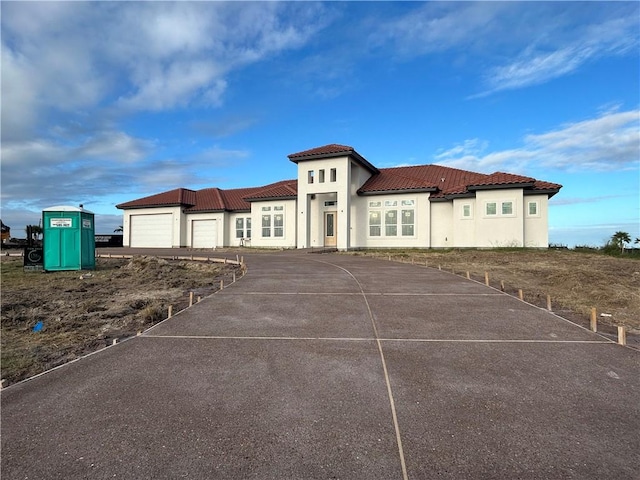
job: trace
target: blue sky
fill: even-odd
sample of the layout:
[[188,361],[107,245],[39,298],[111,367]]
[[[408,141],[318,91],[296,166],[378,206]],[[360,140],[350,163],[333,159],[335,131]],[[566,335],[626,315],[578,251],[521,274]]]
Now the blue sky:
[[37,224],[44,207],[81,204],[96,213],[96,233],[111,233],[123,220],[114,204],[176,188],[229,188],[257,186],[296,176],[295,165],[287,160],[287,154],[331,143],[350,145],[377,167],[436,163],[481,172],[507,171],[565,185],[550,202],[550,241],[554,243],[600,245],[618,229],[640,238],[640,4],[636,2],[193,2],[1,2],[2,70],[2,220],[21,238],[26,224]]

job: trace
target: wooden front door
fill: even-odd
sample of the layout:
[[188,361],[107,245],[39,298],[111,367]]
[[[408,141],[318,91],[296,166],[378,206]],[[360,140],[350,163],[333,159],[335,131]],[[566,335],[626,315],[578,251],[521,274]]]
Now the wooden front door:
[[337,247],[337,237],[336,224],[337,212],[325,212],[324,221],[324,247]]

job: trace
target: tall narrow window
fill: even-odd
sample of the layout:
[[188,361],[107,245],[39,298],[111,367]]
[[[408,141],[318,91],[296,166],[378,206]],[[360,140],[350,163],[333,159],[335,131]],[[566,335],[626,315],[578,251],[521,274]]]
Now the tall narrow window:
[[381,235],[381,213],[378,211],[370,211],[369,214],[369,235],[373,237],[376,236],[376,237]]
[[246,220],[246,238],[251,238],[251,217],[247,217]]
[[319,172],[319,183],[324,183],[325,181],[325,171],[324,169],[320,169]]
[[397,210],[387,210],[385,213],[385,236],[397,236]]
[[402,236],[414,236],[414,210],[402,210],[402,221],[401,219],[402,227]]
[[277,213],[273,215],[274,223],[274,237],[283,237],[284,235],[284,215],[281,213]]
[[330,182],[336,182],[337,178],[337,173],[336,168],[331,168],[330,171]]
[[312,170],[308,171],[308,182],[309,184],[313,184],[314,182],[314,172],[315,171]]
[[537,216],[538,214],[538,203],[536,202],[529,202],[528,205],[528,212],[529,216]]
[[239,238],[244,238],[244,218],[236,218],[236,238],[241,239]]
[[271,235],[271,215],[269,214],[263,214],[262,217],[262,236],[265,237],[270,237]]
[[466,218],[470,218],[471,216],[471,205],[467,204],[463,205],[463,217]]

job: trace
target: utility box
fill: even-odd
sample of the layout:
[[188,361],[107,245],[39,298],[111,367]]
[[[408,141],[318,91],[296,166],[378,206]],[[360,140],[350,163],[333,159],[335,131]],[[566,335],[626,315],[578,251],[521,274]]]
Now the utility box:
[[43,210],[43,238],[44,270],[49,271],[76,270],[95,270],[95,231],[94,214],[81,207],[65,206],[54,206]]

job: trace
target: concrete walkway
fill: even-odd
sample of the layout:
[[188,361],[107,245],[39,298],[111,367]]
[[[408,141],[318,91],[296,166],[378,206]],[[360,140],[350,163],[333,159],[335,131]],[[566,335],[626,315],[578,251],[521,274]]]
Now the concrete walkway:
[[249,273],[239,281],[139,336],[2,392],[2,479],[198,478],[209,479],[545,479],[636,479],[640,477],[640,354],[572,324],[552,314],[474,282],[434,269],[343,255],[279,254],[245,255]]

